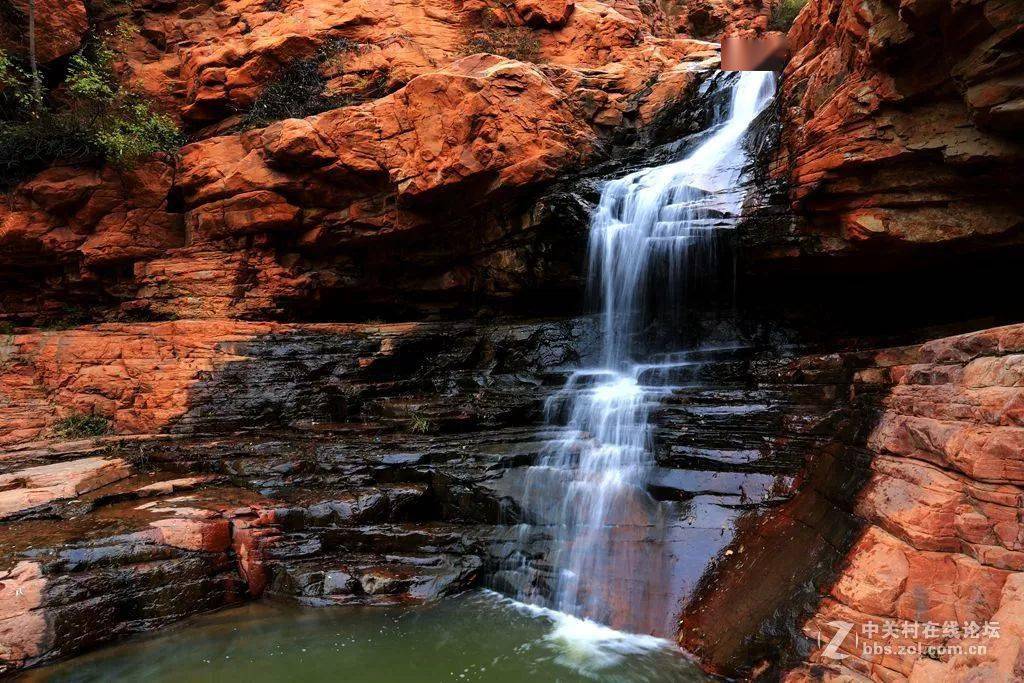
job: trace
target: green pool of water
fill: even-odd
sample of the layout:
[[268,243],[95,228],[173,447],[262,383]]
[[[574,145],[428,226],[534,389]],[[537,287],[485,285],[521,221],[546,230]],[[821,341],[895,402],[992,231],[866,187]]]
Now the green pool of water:
[[289,604],[262,602],[193,619],[159,635],[137,639],[28,674],[32,681],[145,681],[149,682],[234,681],[257,683],[263,681],[353,681],[358,683],[424,681],[646,681],[702,681],[709,680],[667,641],[623,633],[558,613],[520,604],[490,592],[471,592],[428,607],[383,609],[357,608],[304,608]]

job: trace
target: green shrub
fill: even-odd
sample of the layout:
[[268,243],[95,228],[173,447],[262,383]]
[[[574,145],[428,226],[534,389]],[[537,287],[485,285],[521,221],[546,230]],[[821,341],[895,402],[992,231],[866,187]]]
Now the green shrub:
[[102,40],[92,40],[79,52],[69,58],[63,83],[44,94],[43,102],[34,102],[30,81],[24,66],[0,51],[0,188],[54,163],[107,162],[122,168],[129,168],[140,160],[159,152],[174,153],[183,142],[175,124],[169,117],[153,110],[144,97],[120,84],[115,71],[116,52],[110,43],[124,38],[124,31],[119,29]]
[[0,49],[0,114],[5,118],[8,113],[14,114],[22,112],[30,112],[37,108],[40,103],[36,102],[31,87],[31,77],[23,65]]
[[101,44],[92,50],[92,54],[88,56],[84,53],[75,54],[70,58],[67,75],[65,81],[69,91],[76,96],[87,100],[106,101],[113,99],[119,90],[113,65],[115,56],[113,51],[107,45]]
[[165,115],[152,111],[146,103],[141,101],[127,101],[108,116],[101,117],[93,132],[93,142],[98,154],[107,161],[121,168],[131,167],[140,160],[160,152],[174,152],[183,142],[174,121]]
[[387,78],[383,75],[375,79],[367,78],[360,97],[345,95],[325,95],[328,78],[324,71],[344,72],[344,56],[363,49],[362,45],[343,40],[329,42],[319,48],[313,56],[293,62],[281,68],[260,94],[243,116],[242,127],[247,128],[263,127],[279,120],[305,117],[386,94]]
[[57,421],[52,428],[53,435],[60,438],[69,439],[77,439],[102,436],[110,432],[110,422],[105,418],[95,415],[74,414]]
[[411,417],[410,430],[415,433],[424,434],[431,432],[434,428],[433,423],[426,417],[415,412]]
[[58,160],[69,162],[85,161],[93,157],[94,152],[84,131],[77,118],[61,113],[45,113],[38,118],[22,121],[0,121],[0,186],[13,182]]
[[125,102],[112,105],[108,111],[85,116],[79,112],[47,111],[32,119],[21,121],[0,121],[0,187],[14,183],[30,174],[58,161],[68,163],[105,161],[121,168],[130,168],[137,162],[158,152],[174,153],[182,144],[182,139],[173,121],[167,116],[154,112],[144,103],[129,104]]
[[485,17],[481,28],[475,32],[467,39],[463,50],[467,55],[482,52],[498,55],[525,62],[537,62],[540,52],[540,42],[534,31],[526,27],[518,26],[497,26],[490,19]]
[[778,0],[773,7],[769,21],[769,28],[778,31],[788,31],[793,24],[798,14],[806,4],[808,0]]

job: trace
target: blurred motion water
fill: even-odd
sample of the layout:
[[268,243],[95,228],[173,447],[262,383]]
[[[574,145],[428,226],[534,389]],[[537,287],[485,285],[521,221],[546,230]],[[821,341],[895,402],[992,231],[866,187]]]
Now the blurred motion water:
[[[652,464],[649,410],[663,396],[675,390],[689,363],[686,353],[665,349],[647,358],[638,357],[637,334],[652,319],[674,320],[673,312],[686,305],[687,283],[716,269],[721,232],[733,230],[745,195],[740,178],[747,161],[743,135],[774,94],[774,75],[769,72],[745,72],[725,82],[730,104],[709,129],[704,140],[685,158],[665,165],[641,170],[606,184],[590,224],[590,293],[598,298],[603,318],[603,366],[576,371],[547,405],[548,424],[565,426],[564,437],[549,442],[537,464],[527,472],[522,505],[532,523],[553,528],[550,587],[543,588],[535,577],[522,580],[519,598],[622,628],[660,631],[659,625],[647,623],[637,614],[669,592],[660,583],[658,560],[649,550],[666,510],[647,494],[644,481]],[[522,573],[534,571],[524,554],[518,561]],[[671,605],[661,605],[661,613],[671,619]],[[525,523],[521,529],[524,539],[532,531]]]

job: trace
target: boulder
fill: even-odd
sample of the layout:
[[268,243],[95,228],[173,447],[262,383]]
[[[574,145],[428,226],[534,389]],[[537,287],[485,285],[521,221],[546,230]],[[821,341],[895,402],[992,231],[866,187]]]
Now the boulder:
[[527,25],[539,27],[561,27],[566,23],[574,8],[574,0],[515,0],[515,11]]
[[766,31],[772,3],[761,0],[668,0],[665,5],[668,22],[672,30],[677,33],[701,39],[717,41],[728,35],[757,35]]

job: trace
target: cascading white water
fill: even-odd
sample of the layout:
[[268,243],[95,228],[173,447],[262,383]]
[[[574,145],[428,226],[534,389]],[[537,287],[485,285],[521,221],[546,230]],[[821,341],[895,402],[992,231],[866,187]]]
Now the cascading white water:
[[[649,406],[672,387],[666,385],[681,362],[639,362],[633,341],[646,315],[649,285],[656,285],[661,306],[677,306],[686,280],[715,266],[718,231],[731,229],[744,199],[739,179],[747,160],[743,145],[744,134],[774,93],[774,76],[769,72],[744,72],[724,86],[730,90],[730,106],[695,150],[679,161],[638,171],[606,184],[591,222],[589,278],[603,309],[603,367],[575,372],[547,405],[549,423],[568,425],[564,437],[547,443],[536,466],[528,469],[523,507],[536,522],[554,527],[553,590],[552,606],[564,612],[617,625],[628,625],[615,612],[644,607],[623,602],[658,600],[648,581],[657,559],[642,551],[658,523],[660,508],[643,487],[651,464]],[[519,596],[530,601],[541,596],[526,588]]]
[[600,292],[603,309],[604,360],[607,367],[620,368],[631,358],[630,337],[636,332],[651,265],[659,259],[666,259],[668,282],[660,282],[670,296],[681,289],[679,278],[714,265],[715,230],[732,227],[729,219],[736,216],[744,195],[737,182],[747,159],[741,145],[743,134],[774,93],[774,78],[771,72],[743,72],[733,85],[731,101],[724,121],[717,121],[715,131],[686,158],[666,165],[645,169],[606,184],[591,222],[589,278]]

